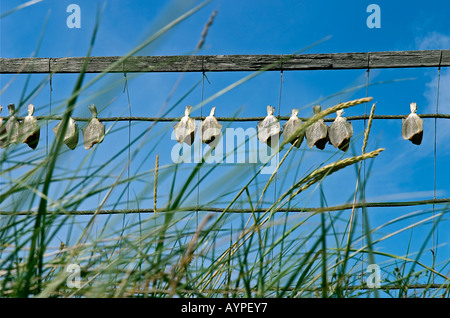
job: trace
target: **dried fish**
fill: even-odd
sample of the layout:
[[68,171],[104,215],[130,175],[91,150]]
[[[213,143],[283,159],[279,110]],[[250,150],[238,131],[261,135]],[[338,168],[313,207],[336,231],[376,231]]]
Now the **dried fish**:
[[22,143],[27,143],[30,148],[35,149],[37,146],[39,142],[40,134],[40,130],[39,128],[37,119],[33,116],[35,108],[31,103],[28,107],[28,116],[25,117],[23,122],[22,125],[22,130],[21,134],[24,139]]
[[191,112],[192,108],[192,106],[186,106],[185,111],[185,115],[181,118],[180,122],[175,125],[174,128],[176,140],[180,143],[186,142],[185,143],[191,146],[194,141],[195,133],[197,128],[194,119],[190,118],[189,116]]
[[89,122],[87,126],[83,129],[84,145],[85,149],[87,150],[93,147],[95,144],[100,143],[104,140],[105,134],[105,125],[100,122],[97,117],[97,110],[94,104],[89,106],[92,114],[92,118]]
[[423,120],[416,114],[417,110],[417,106],[416,103],[410,103],[410,107],[411,113],[406,119],[402,119],[402,137],[406,140],[410,140],[413,144],[420,145],[422,141],[423,133]]
[[[283,136],[285,140],[288,140],[302,125],[302,120],[297,117],[298,113],[298,109],[293,109],[292,112],[291,116],[287,122],[283,125]],[[299,148],[303,141],[305,132],[302,132],[294,139],[291,142],[295,147]]]
[[348,150],[350,142],[350,139],[353,135],[353,128],[351,122],[347,122],[345,117],[341,117],[344,111],[341,109],[336,112],[337,116],[334,122],[330,125],[328,133],[329,135],[329,140],[332,145],[336,148],[338,148],[344,152]]
[[281,133],[281,129],[280,124],[277,118],[273,115],[275,108],[269,105],[267,107],[267,116],[261,121],[257,125],[257,135],[260,142],[265,143],[270,147],[272,147],[272,142],[275,138],[277,141]]
[[211,146],[215,146],[213,142],[221,134],[221,130],[223,126],[220,124],[214,116],[215,111],[215,107],[214,106],[211,110],[210,115],[205,118],[201,125],[201,135],[202,141]]
[[[306,129],[306,137],[309,148],[313,148],[315,145],[319,149],[324,150],[325,146],[328,141],[328,126],[325,124],[323,119],[320,119]],[[313,108],[314,114],[317,114],[321,112],[321,106],[316,104]]]
[[[69,149],[74,150],[76,147],[78,143],[79,137],[79,130],[78,126],[73,118],[70,117],[68,121],[67,126],[64,137],[63,142]],[[52,129],[55,134],[59,134],[60,127],[62,130],[62,121],[61,121]]]
[[8,105],[9,113],[9,118],[4,126],[4,129],[5,133],[0,134],[3,135],[2,148],[6,148],[8,146],[12,143],[18,143],[19,141],[19,134],[20,126],[19,122],[15,116],[15,106],[14,104],[10,104]]

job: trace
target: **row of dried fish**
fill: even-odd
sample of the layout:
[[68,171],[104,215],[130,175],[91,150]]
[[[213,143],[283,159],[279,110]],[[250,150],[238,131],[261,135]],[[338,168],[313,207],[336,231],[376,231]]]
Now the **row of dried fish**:
[[[350,139],[353,135],[353,129],[352,124],[342,117],[343,109],[336,112],[337,116],[334,122],[328,127],[322,118],[308,127],[304,133],[297,133],[303,123],[298,116],[298,109],[293,109],[290,118],[283,126],[283,130],[281,133],[281,127],[277,118],[273,115],[274,111],[274,107],[268,105],[267,110],[267,115],[264,120],[258,123],[258,138],[261,142],[266,143],[271,146],[272,138],[279,138],[282,133],[285,140],[292,140],[291,144],[298,148],[302,143],[304,138],[306,138],[308,147],[312,148],[315,146],[321,150],[325,148],[326,143],[329,143],[336,147],[346,152],[349,146]],[[314,115],[321,112],[321,106],[316,104],[313,108]]]
[[[39,142],[40,134],[40,130],[37,119],[33,115],[36,108],[31,103],[28,107],[28,115],[20,122],[15,115],[16,112],[14,104],[8,105],[9,115],[7,122],[3,125],[3,120],[0,116],[0,146],[2,149],[14,143],[26,143],[30,148],[35,149]],[[92,148],[94,145],[103,141],[105,134],[105,127],[97,118],[97,110],[94,105],[90,105],[89,108],[92,114],[92,118],[87,125],[82,131],[83,132],[84,146],[86,150]],[[71,150],[75,149],[78,143],[79,137],[79,129],[77,124],[73,118],[69,118],[63,138],[63,142]],[[58,135],[62,129],[62,120],[52,129],[54,133]],[[0,114],[2,110],[2,106],[0,106]]]
[[[266,143],[271,147],[274,139],[278,139],[282,134],[286,141],[292,139],[291,143],[298,149],[306,136],[308,148],[318,147],[316,148],[323,150],[328,143],[345,152],[349,149],[350,140],[353,135],[353,125],[343,117],[343,109],[336,112],[336,118],[330,126],[326,125],[323,119],[317,121],[307,128],[305,132],[299,134],[298,131],[304,122],[298,117],[298,109],[293,109],[290,118],[283,126],[282,130],[278,119],[273,115],[275,108],[269,105],[267,108],[267,116],[257,124],[257,135],[260,142]],[[410,104],[411,113],[406,119],[402,119],[402,137],[410,141],[415,144],[420,145],[423,134],[423,120],[416,114],[417,108],[416,102]],[[191,106],[187,106],[185,110],[185,115],[174,127],[176,139],[180,144],[184,142],[189,145],[193,143],[195,134],[197,128],[194,119],[190,118]],[[213,107],[209,116],[205,118],[201,125],[201,141],[209,144],[215,140],[221,133],[222,126],[214,116],[215,111],[215,107]],[[321,106],[316,104],[313,108],[314,115],[321,112]],[[295,137],[291,137],[295,134],[299,135]]]
[[[315,146],[320,149],[324,149],[326,143],[329,142],[334,146],[345,151],[348,149],[349,141],[353,134],[352,123],[347,123],[345,118],[341,117],[343,111],[337,111],[338,116],[332,125],[329,128],[321,119],[306,129],[306,139],[310,148]],[[257,136],[261,143],[266,143],[271,147],[274,140],[279,138],[283,134],[284,139],[289,139],[303,125],[302,121],[298,116],[298,109],[293,109],[292,114],[288,121],[283,125],[283,132],[277,118],[273,115],[275,108],[269,105],[267,108],[267,116],[257,124]],[[176,124],[174,128],[176,140],[181,143],[184,142],[190,146],[193,142],[197,128],[194,119],[190,117],[192,106],[187,106],[185,110],[185,115],[181,118],[180,122]],[[212,143],[221,133],[222,126],[214,116],[215,107],[213,107],[209,116],[207,116],[201,124],[201,140],[207,144]],[[303,133],[293,139],[292,143],[298,148],[302,144],[305,134]],[[319,113],[322,109],[317,105],[313,107],[314,113]]]
[[[327,143],[343,151],[347,151],[353,132],[352,124],[343,117],[343,109],[336,112],[337,117],[331,125],[327,126],[322,118],[307,128],[304,133],[299,133],[297,137],[292,137],[299,129],[303,123],[298,116],[298,109],[293,109],[290,119],[283,125],[283,132],[277,118],[273,115],[275,108],[269,105],[267,109],[267,116],[257,124],[257,133],[259,141],[272,147],[272,141],[282,135],[287,140],[294,139],[290,142],[298,149],[306,136],[308,148],[324,149]],[[40,132],[37,120],[33,115],[35,108],[31,103],[28,107],[28,114],[21,123],[15,116],[15,104],[8,105],[10,117],[4,126],[3,120],[0,116],[0,147],[4,148],[13,143],[25,143],[34,150],[39,142]],[[406,119],[402,119],[402,137],[417,145],[421,143],[423,135],[423,120],[416,114],[417,110],[416,102],[410,104],[411,113]],[[92,118],[83,130],[84,143],[85,149],[91,149],[95,144],[103,142],[105,135],[105,126],[97,119],[97,108],[90,104],[89,108],[92,114]],[[175,126],[175,136],[178,142],[192,145],[197,128],[194,120],[190,116],[193,107],[188,105],[185,109],[185,114]],[[212,107],[210,114],[201,124],[201,141],[214,146],[214,142],[221,133],[222,126],[214,116],[216,107]],[[63,139],[63,143],[70,149],[75,149],[78,143],[79,135],[78,125],[73,118],[69,118]],[[322,108],[316,104],[313,108],[314,115],[320,113]],[[61,128],[62,121],[53,128],[54,133],[58,134]],[[0,114],[3,109],[0,105]]]
[[[197,128],[194,119],[189,116],[192,110],[192,106],[187,106],[185,109],[185,115],[181,119],[174,127],[175,137],[178,142],[183,143],[183,142],[191,146],[194,141],[195,135]],[[215,107],[213,107],[210,112],[210,115],[205,118],[201,125],[201,140],[207,144],[212,144],[220,134],[222,129],[222,126],[217,120],[214,116],[215,111]]]

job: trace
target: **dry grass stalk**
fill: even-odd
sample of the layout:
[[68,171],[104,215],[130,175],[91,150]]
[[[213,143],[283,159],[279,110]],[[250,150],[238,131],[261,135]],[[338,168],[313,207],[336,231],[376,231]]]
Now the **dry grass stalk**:
[[211,15],[208,21],[205,26],[201,35],[201,38],[197,45],[196,50],[196,51],[202,48],[204,44],[208,31],[212,24],[214,19],[217,14],[217,10],[215,10]]
[[192,261],[193,257],[194,250],[201,232],[208,222],[214,215],[210,213],[205,216],[205,217],[202,221],[193,237],[189,243],[186,253],[180,260],[178,264],[174,265],[172,269],[171,287],[171,294],[170,292],[171,298],[175,293],[175,291],[183,274],[186,270],[191,261]]
[[[366,148],[370,130],[371,128],[373,118],[375,109],[376,102],[372,106],[371,111],[369,117],[368,124],[364,134],[364,137],[362,149],[362,153],[364,156]],[[356,198],[358,190],[359,184],[359,178],[357,178],[356,183],[355,195],[354,196],[353,205],[349,223],[349,231],[347,241],[347,245],[349,244],[353,221],[356,202]],[[358,172],[358,177],[360,172],[361,167],[359,167]]]
[[316,183],[326,176],[330,175],[335,172],[353,164],[364,160],[378,156],[385,148],[380,148],[371,152],[349,158],[344,159],[330,164],[314,171],[302,182],[303,186],[296,191],[293,196],[295,196],[301,192],[305,190],[315,183]]
[[[335,172],[360,161],[378,156],[385,148],[380,148],[369,153],[363,154],[362,155],[344,159],[330,164],[317,170],[312,173],[305,179],[301,182],[302,186],[292,195],[291,199],[323,178]],[[229,253],[232,257],[236,251],[241,247],[250,236],[247,234],[250,234],[267,222],[268,217],[258,224],[255,224],[251,227],[243,231],[240,236],[217,260],[217,262],[221,262]],[[217,282],[220,278],[221,270],[224,266],[223,264],[212,273],[208,280],[210,282],[218,275]],[[205,275],[201,283],[205,280],[207,275]]]
[[157,187],[158,177],[159,159],[159,154],[157,154],[156,158],[155,169],[154,186],[154,190],[153,194],[154,200],[154,204],[153,208],[154,210],[154,214],[156,214],[157,210]]
[[375,107],[376,103],[375,102],[372,106],[368,121],[367,128],[365,131],[363,143],[362,152],[364,155],[366,147],[369,135],[369,134],[371,127],[373,119],[374,111],[375,111]]

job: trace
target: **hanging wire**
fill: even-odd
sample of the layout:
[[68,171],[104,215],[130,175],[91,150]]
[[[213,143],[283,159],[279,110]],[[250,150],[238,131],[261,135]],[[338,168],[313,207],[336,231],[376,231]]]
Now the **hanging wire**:
[[[52,116],[52,90],[53,92],[52,83],[52,78],[53,74],[51,73],[50,73],[49,80],[49,115]],[[49,119],[47,119],[46,122],[46,156],[48,159],[48,154],[49,136]],[[50,68],[50,59],[49,61],[49,70]]]
[[[370,54],[368,54],[367,57],[367,69],[365,74],[367,79],[366,84],[366,97],[367,99],[369,93],[370,73]],[[362,185],[362,201],[365,202],[365,198],[366,176],[366,166],[365,159],[362,163],[363,168]],[[361,211],[361,248],[363,248],[364,244],[364,238],[363,240],[364,230],[364,216],[365,208],[362,208]],[[363,125],[364,123],[364,131],[366,131],[367,127],[367,107],[368,103],[366,101],[365,105],[364,118]],[[361,255],[361,280],[363,283],[364,271],[364,257],[362,253]]]
[[[284,80],[283,73],[283,66],[281,62],[280,79],[279,93],[278,110],[278,121],[280,118],[281,110],[282,90]],[[274,180],[274,204],[277,200],[277,179],[278,171],[275,171]],[[279,159],[279,152],[277,148],[276,158],[276,162],[278,167]],[[275,227],[272,227],[272,234],[274,238],[275,236]],[[273,249],[272,251],[272,259],[273,257]]]
[[[284,80],[283,73],[283,67],[281,62],[280,81],[279,93],[278,110],[278,120],[280,119],[281,107],[282,92],[282,88]],[[276,191],[277,193],[277,171],[275,171],[274,182],[274,202],[276,202],[277,198]],[[277,152],[276,156],[277,164],[278,164],[279,157],[279,153]]]
[[[200,196],[200,171],[201,167],[200,165],[197,174],[197,202],[196,206],[197,206],[195,213],[196,217],[196,229],[199,229],[199,218]],[[204,96],[204,81],[206,77],[205,71],[203,71],[202,74],[202,84],[201,93],[200,114],[200,118],[202,118],[202,112]],[[199,163],[203,162],[202,152],[201,131],[199,130],[198,138],[199,145],[198,149],[199,153],[198,152],[200,162]],[[198,270],[198,261],[195,262],[196,270]],[[200,126],[201,128],[201,124],[200,122]],[[203,64],[202,67],[203,69]]]
[[[131,118],[128,122],[128,154],[127,175],[128,180],[127,185],[127,209],[129,209],[130,195],[130,177],[131,155]],[[132,117],[131,105],[130,100],[130,96],[128,86],[127,72],[124,72],[124,79],[125,77],[123,93],[127,92],[126,93],[128,106],[129,116]]]
[[[128,122],[128,140],[127,163],[127,180],[126,195],[127,199],[126,206],[127,211],[131,210],[130,209],[130,178],[131,156],[131,119],[129,119]],[[131,108],[130,96],[128,86],[128,81],[127,74],[124,69],[124,63],[122,63],[123,72],[124,76],[124,86],[123,93],[125,93],[126,91],[129,116],[132,117]],[[125,226],[125,216],[126,218],[125,214],[122,219],[122,228],[126,227]],[[138,213],[139,222],[140,224],[141,214],[142,213]],[[120,246],[122,243],[121,241]]]
[[[204,85],[205,73],[203,70],[202,77],[202,83],[201,94],[200,113],[200,118],[203,118],[202,113],[204,94]],[[199,207],[200,187],[200,166],[197,175],[197,207]],[[202,149],[201,145],[198,147],[199,151],[198,149],[199,160],[203,160],[201,155],[201,151]],[[196,225],[198,229],[198,211],[196,211]],[[201,142],[201,132],[200,130],[199,138],[199,142]]]
[[[437,177],[437,119],[435,116],[434,123],[434,165],[433,188],[433,203],[432,207],[433,211],[432,214],[433,218],[432,249],[433,258],[436,259],[437,249],[437,245],[438,234],[436,229],[435,212],[436,191]],[[441,69],[442,55],[442,49],[440,52],[440,57],[438,71],[437,91],[436,104],[435,114],[437,115],[439,112],[439,106],[440,84]],[[433,282],[434,283],[435,276],[433,272]],[[434,259],[433,262],[434,265]]]
[[[202,73],[202,84],[201,93],[200,114],[200,120],[204,119],[203,118],[202,111],[203,107],[204,95],[204,80],[206,79],[208,83],[210,83],[206,74],[204,70]],[[201,168],[199,166],[197,177],[197,207],[199,207],[200,203],[200,170]],[[199,158],[203,163],[202,150],[201,137],[201,133],[200,131],[199,138],[199,142],[200,146],[198,147],[199,149]],[[198,214],[197,217],[198,219]]]

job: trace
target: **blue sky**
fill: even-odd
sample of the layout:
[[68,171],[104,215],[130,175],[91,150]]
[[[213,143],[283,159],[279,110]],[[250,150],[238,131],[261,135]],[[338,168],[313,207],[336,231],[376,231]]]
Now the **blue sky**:
[[[417,1],[347,1],[339,3],[335,1],[235,1],[214,1],[194,16],[177,27],[172,34],[152,48],[154,54],[168,55],[185,53],[194,48],[205,23],[213,10],[217,9],[219,13],[208,38],[204,54],[281,54],[293,52],[329,35],[333,36],[327,43],[311,49],[311,52],[342,52],[417,49],[422,39],[427,38],[434,33],[448,35],[449,23],[446,17],[450,4],[445,1],[429,1],[425,3]],[[62,1],[44,1],[29,8],[3,19],[2,24],[3,33],[13,28],[15,36],[11,37],[2,34],[2,56],[28,56],[34,49],[46,15],[50,10],[50,18],[40,56],[83,56],[86,52],[98,5],[102,7],[103,1]],[[130,1],[110,0],[107,4],[98,39],[93,55],[124,55],[148,34],[200,1]],[[68,14],[65,9],[72,3],[79,4],[82,11],[82,22],[81,29],[68,29],[65,24]],[[381,11],[381,29],[368,29],[365,21],[369,15],[366,11],[367,6],[372,3],[379,4]],[[3,13],[25,1],[4,0],[1,4]],[[433,43],[438,47],[440,43]]]
[[[431,49],[450,49],[450,2],[442,0],[418,1],[256,1],[213,1],[137,55],[175,55],[188,54],[194,50],[204,26],[214,9],[218,11],[203,48],[198,54],[288,54],[296,52],[326,37],[332,38],[309,49],[304,53],[360,52]],[[61,57],[84,56],[87,52],[98,8],[103,7],[104,1],[53,0],[41,2],[0,19],[0,57],[27,57],[33,55],[47,15],[48,21],[37,57]],[[280,72],[265,73],[227,93],[201,109],[205,115],[215,105],[217,117],[233,116],[238,110],[240,116],[265,116],[268,103],[284,116],[289,115],[292,108],[299,108],[301,118],[312,115],[311,104],[321,98],[367,82],[365,69],[364,70],[284,72],[280,105]],[[366,195],[368,201],[384,201],[428,199],[433,197],[434,141],[434,119],[425,119],[423,145],[415,146],[401,138],[401,121],[374,121],[368,150],[382,147],[387,149],[375,160]],[[92,56],[119,56],[127,53],[156,31],[201,1],[131,1],[109,0],[106,4]],[[369,83],[406,79],[399,82],[369,86],[368,93],[377,103],[376,114],[409,114],[409,102],[417,102],[419,113],[434,113],[436,106],[438,69],[419,69],[370,70]],[[129,91],[133,116],[156,116],[180,74],[158,74],[129,75]],[[123,74],[106,76],[82,95],[73,116],[90,116],[87,103],[95,103],[100,111],[99,117],[128,115],[127,97],[123,92]],[[160,156],[161,165],[171,164],[170,151],[175,141],[170,140],[171,124],[163,124],[155,132],[153,140],[133,159],[132,172],[151,170],[157,152]],[[249,74],[244,72],[231,73],[210,73],[202,91],[200,85],[167,116],[182,116],[186,104],[198,105],[203,94],[205,98]],[[447,120],[439,120],[437,131],[437,197],[450,197],[448,158],[450,149],[447,139],[450,135]],[[346,203],[355,187],[355,171],[351,168],[330,177],[323,185],[329,205]],[[53,110],[71,93],[77,75],[57,75],[52,80]],[[442,67],[440,82],[439,111],[446,114],[450,113],[450,70]],[[104,139],[101,155],[113,154],[119,142],[123,147],[127,141],[127,124],[118,124],[122,129]],[[20,74],[0,96],[0,104],[18,103],[26,76]],[[306,151],[300,173],[328,159],[336,152],[329,145],[326,151]],[[220,187],[234,189],[245,180],[245,170],[234,171],[232,166],[223,166],[216,172],[230,179]],[[370,217],[374,225],[382,224],[395,217],[418,208],[400,209],[374,209]],[[48,84],[33,97],[37,115],[48,114],[50,88]],[[77,3],[81,9],[81,29],[69,29],[66,25],[67,5]],[[372,3],[379,4],[381,11],[381,29],[371,29],[366,26],[367,6]],[[200,73],[186,74],[171,101],[175,101],[203,77]],[[329,107],[339,102],[366,96],[365,86],[360,89],[323,101],[322,108]],[[439,238],[448,243],[439,251],[443,261],[449,258],[448,232],[442,227]],[[6,12],[25,1],[0,0],[0,12]],[[81,147],[63,157],[66,162],[76,161],[87,152]],[[396,238],[399,253],[404,253],[410,232]],[[364,114],[364,104],[345,111],[344,116]],[[205,186],[203,203],[214,194],[214,188]],[[37,85],[46,75],[32,75],[30,87]],[[355,137],[363,132],[362,122],[353,122]],[[310,206],[319,205],[319,194],[311,192]],[[133,126],[134,137],[148,125],[140,123]],[[158,150],[148,158],[145,149],[153,148],[158,140]],[[1,88],[14,77],[1,75]],[[45,150],[45,130],[37,152]],[[215,175],[206,177],[204,184],[215,184]],[[360,153],[361,138],[355,140],[355,152]],[[110,88],[107,93],[95,97],[96,90]],[[170,185],[163,183],[162,188],[166,195]],[[193,196],[186,201],[195,204],[197,197]],[[142,184],[134,184],[135,190],[142,189]],[[257,126],[252,122],[241,127]],[[152,199],[141,203],[151,205]],[[96,75],[88,75],[87,82]],[[94,200],[90,203],[94,206],[99,202]],[[95,160],[102,162],[97,153]],[[193,115],[201,115],[198,109]]]

